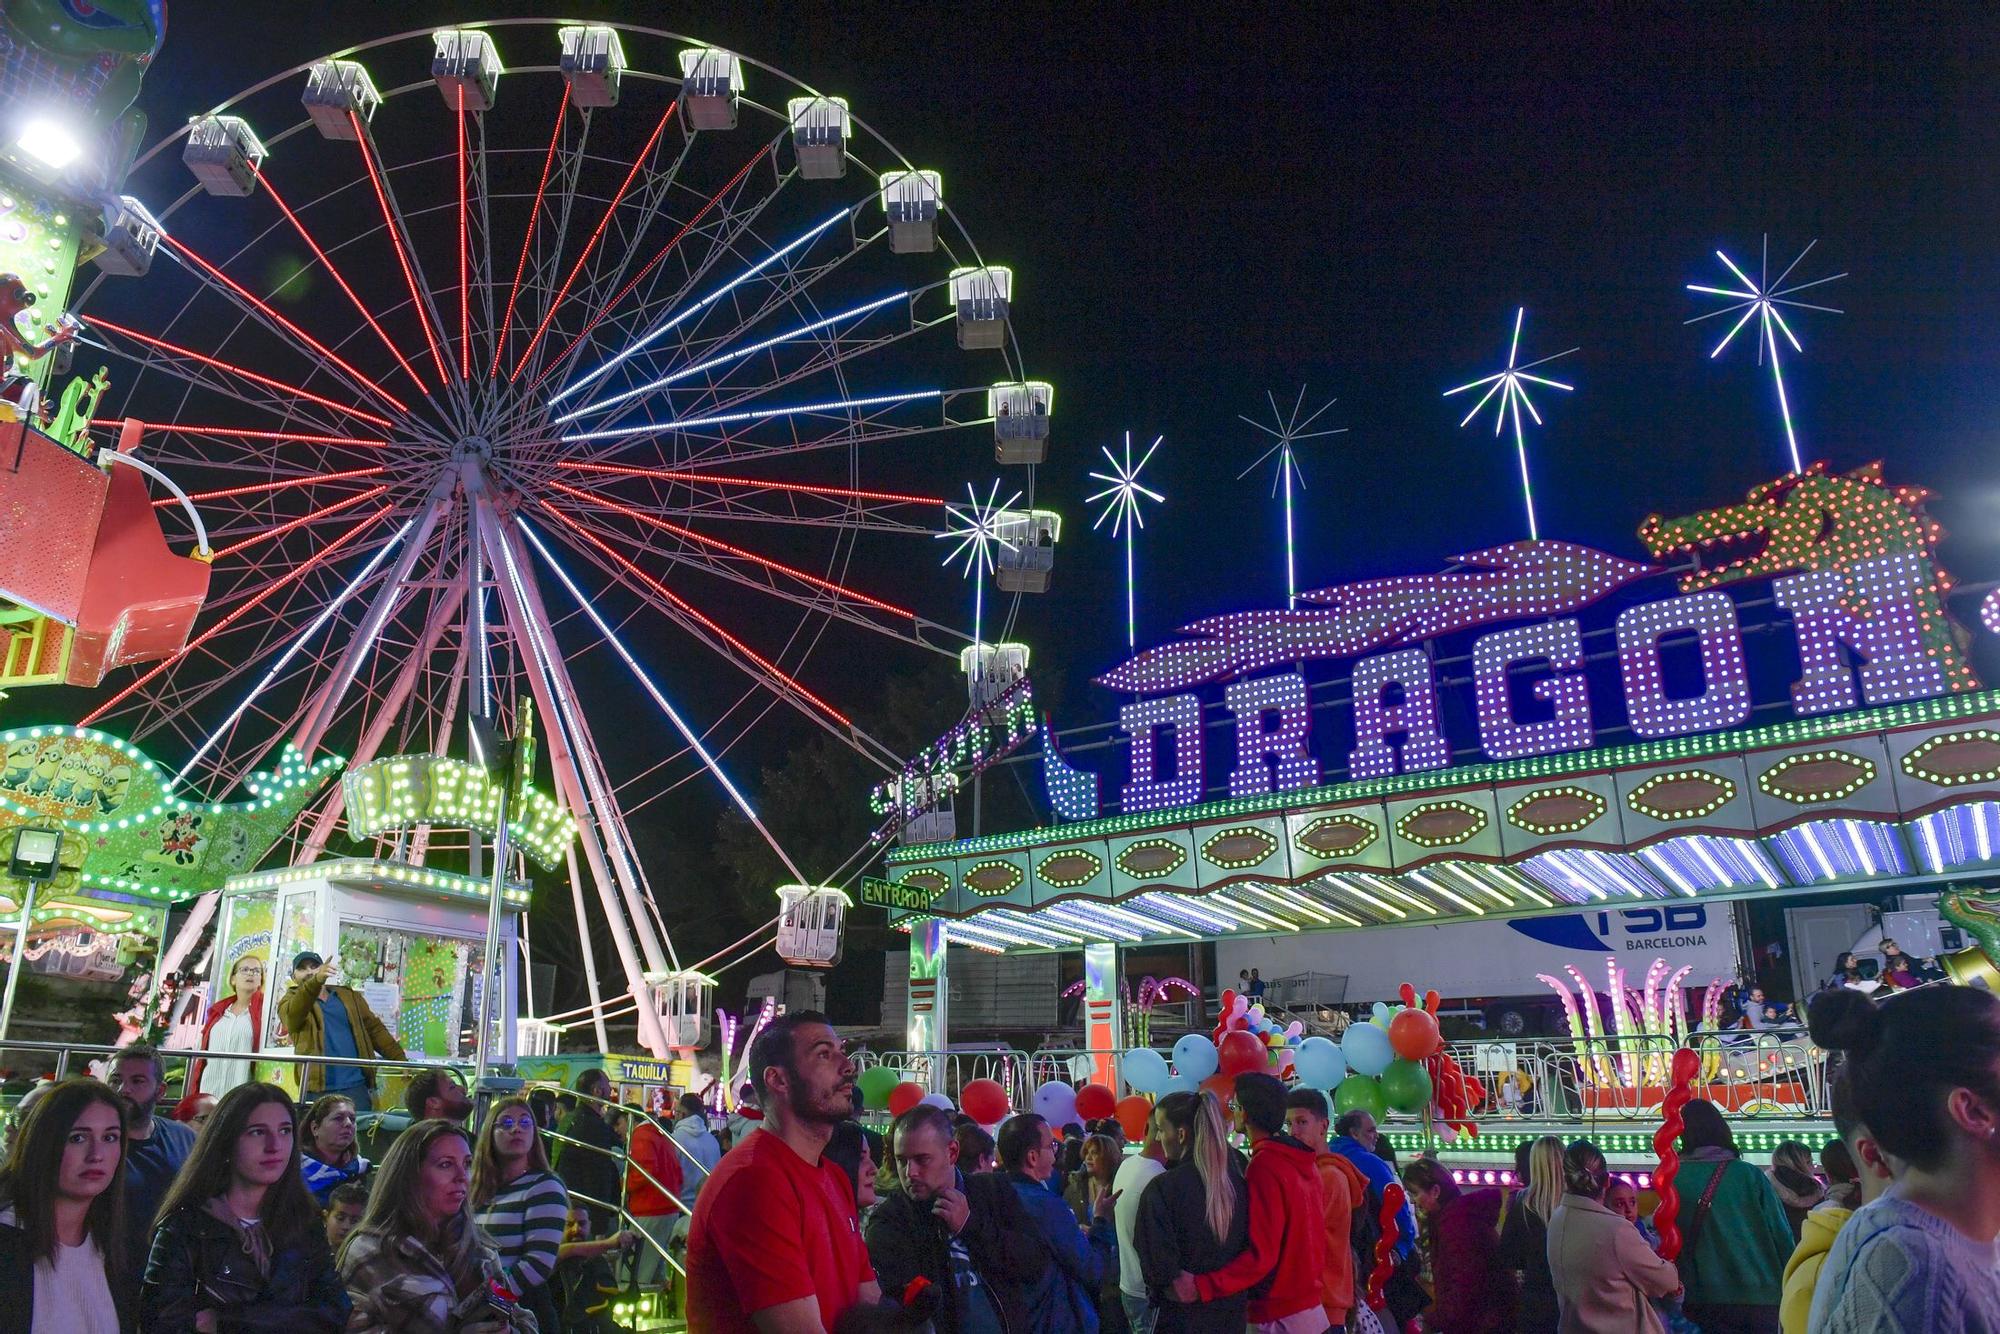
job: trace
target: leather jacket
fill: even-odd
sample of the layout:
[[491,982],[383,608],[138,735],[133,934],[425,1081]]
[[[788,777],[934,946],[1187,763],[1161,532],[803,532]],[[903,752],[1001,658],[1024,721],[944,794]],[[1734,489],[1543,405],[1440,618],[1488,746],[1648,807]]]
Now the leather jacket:
[[[1004,1328],[1011,1334],[1025,1334],[1031,1327],[1027,1296],[1052,1262],[1046,1247],[1006,1179],[997,1173],[957,1177],[969,1207],[969,1217],[959,1239],[964,1242],[974,1272],[992,1295]],[[950,1254],[951,1237],[926,1203],[919,1203],[900,1190],[886,1193],[869,1216],[864,1232],[872,1262],[885,1295],[896,1299],[917,1276],[929,1280],[944,1300],[932,1320],[939,1334],[956,1334],[960,1316]]]
[[140,1295],[141,1325],[152,1334],[178,1334],[195,1329],[195,1319],[202,1310],[216,1311],[218,1331],[283,1331],[287,1334],[338,1334],[347,1324],[351,1303],[322,1233],[315,1228],[294,1243],[273,1249],[268,1277],[261,1273],[236,1231],[200,1206],[188,1205],[163,1218],[156,1229]]

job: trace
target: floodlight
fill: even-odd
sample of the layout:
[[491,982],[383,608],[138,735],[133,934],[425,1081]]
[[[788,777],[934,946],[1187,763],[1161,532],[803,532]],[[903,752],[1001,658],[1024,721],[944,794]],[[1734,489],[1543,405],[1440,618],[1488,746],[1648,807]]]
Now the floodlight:
[[51,169],[62,170],[78,159],[83,153],[85,147],[65,126],[46,117],[35,117],[25,125],[16,141],[17,147]]

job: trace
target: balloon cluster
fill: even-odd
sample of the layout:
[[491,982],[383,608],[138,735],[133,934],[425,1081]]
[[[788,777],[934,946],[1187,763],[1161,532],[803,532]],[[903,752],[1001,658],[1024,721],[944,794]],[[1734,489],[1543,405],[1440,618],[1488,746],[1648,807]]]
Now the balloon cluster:
[[1151,1048],[1136,1048],[1126,1053],[1120,1069],[1125,1082],[1139,1093],[1160,1096],[1179,1091],[1208,1090],[1226,1103],[1233,1094],[1236,1076],[1259,1071],[1283,1078],[1298,1073],[1297,1061],[1304,1047],[1316,1040],[1329,1049],[1333,1045],[1322,1039],[1300,1039],[1304,1027],[1298,1020],[1282,1027],[1258,1004],[1231,989],[1222,992],[1220,1017],[1212,1036],[1193,1033],[1183,1035],[1173,1047],[1171,1068],[1166,1058]]
[[936,1106],[948,1111],[955,1110],[951,1101],[945,1094],[928,1092],[922,1084],[901,1078],[896,1070],[883,1066],[872,1066],[860,1072],[856,1079],[856,1087],[861,1093],[864,1107],[870,1110],[885,1110],[892,1116],[899,1116],[919,1105]]
[[1435,991],[1426,992],[1420,1006],[1414,986],[1406,982],[1401,988],[1402,1006],[1375,1005],[1369,1021],[1350,1024],[1336,1049],[1308,1054],[1302,1048],[1298,1061],[1301,1083],[1334,1090],[1335,1114],[1364,1110],[1379,1120],[1389,1110],[1415,1114],[1433,1108],[1447,1128],[1476,1136],[1477,1127],[1468,1118],[1484,1094],[1445,1050],[1435,1015],[1440,998]]

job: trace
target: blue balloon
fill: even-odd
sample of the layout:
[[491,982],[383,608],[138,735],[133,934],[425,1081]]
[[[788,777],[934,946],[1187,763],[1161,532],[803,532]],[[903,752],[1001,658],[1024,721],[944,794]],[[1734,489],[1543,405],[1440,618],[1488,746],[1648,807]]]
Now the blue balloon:
[[1032,1111],[1043,1117],[1050,1125],[1058,1129],[1075,1122],[1075,1089],[1067,1082],[1056,1080],[1044,1083],[1034,1091]]
[[1214,1042],[1204,1034],[1190,1033],[1177,1040],[1172,1051],[1176,1073],[1193,1081],[1196,1086],[1219,1070],[1219,1054]]
[[1294,1053],[1294,1068],[1300,1083],[1310,1088],[1328,1090],[1335,1088],[1346,1078],[1348,1066],[1341,1048],[1325,1037],[1315,1035],[1300,1042]]
[[1371,1023],[1350,1024],[1341,1040],[1340,1049],[1349,1070],[1355,1074],[1372,1077],[1387,1069],[1395,1056],[1386,1030]]
[[1121,1073],[1124,1080],[1135,1092],[1146,1094],[1156,1094],[1171,1076],[1166,1060],[1160,1053],[1149,1048],[1139,1048],[1126,1052],[1121,1065]]
[[1184,1074],[1176,1074],[1169,1077],[1160,1090],[1161,1096],[1176,1092],[1197,1093],[1200,1087],[1199,1082]]

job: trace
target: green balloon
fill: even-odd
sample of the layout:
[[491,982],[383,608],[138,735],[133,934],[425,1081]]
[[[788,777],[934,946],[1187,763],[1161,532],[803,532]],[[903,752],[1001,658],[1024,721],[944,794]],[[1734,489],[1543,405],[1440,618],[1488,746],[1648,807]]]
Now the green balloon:
[[865,1107],[870,1110],[886,1110],[891,1092],[898,1086],[899,1080],[897,1072],[885,1066],[870,1066],[857,1077],[856,1085],[862,1093]]
[[1406,1113],[1417,1113],[1430,1103],[1433,1090],[1432,1080],[1421,1064],[1405,1059],[1398,1059],[1391,1062],[1380,1078],[1382,1092],[1389,1108]]
[[1334,1105],[1336,1116],[1355,1111],[1365,1111],[1378,1120],[1387,1114],[1388,1106],[1381,1079],[1351,1075],[1334,1090]]

